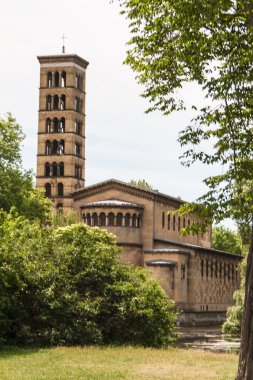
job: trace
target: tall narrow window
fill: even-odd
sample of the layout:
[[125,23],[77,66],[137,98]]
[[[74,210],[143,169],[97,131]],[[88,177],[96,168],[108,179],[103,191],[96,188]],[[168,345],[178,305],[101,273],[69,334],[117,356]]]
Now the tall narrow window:
[[130,218],[131,218],[129,213],[126,213],[125,216],[125,227],[130,227]]
[[64,140],[60,140],[59,144],[58,145],[58,153],[59,155],[63,155],[64,153],[64,148],[65,144]]
[[63,196],[64,194],[64,187],[62,183],[58,183],[57,186],[57,195],[59,196]]
[[51,111],[52,100],[51,95],[48,95],[46,99],[46,109],[47,111]]
[[59,108],[59,96],[58,95],[54,95],[53,100],[53,108],[54,110],[58,110]]
[[60,177],[64,176],[64,162],[60,162],[59,165],[59,176],[62,176]]
[[55,87],[59,87],[59,72],[55,72],[54,75],[54,83]]
[[86,221],[87,225],[91,225],[91,216],[89,212],[87,215],[87,217]]
[[51,144],[49,140],[48,139],[45,143],[45,151],[46,155],[50,155],[51,153]]
[[105,227],[106,225],[106,214],[105,213],[101,213],[99,217],[100,221],[100,225],[101,227]]
[[53,140],[52,147],[52,154],[55,155],[57,154],[58,150],[58,144],[57,140]]
[[51,131],[51,120],[52,119],[48,118],[46,120],[46,133],[50,133]]
[[52,73],[50,72],[48,72],[47,77],[47,87],[51,88],[52,86]]
[[122,213],[118,213],[116,216],[116,226],[121,227],[123,222],[123,214]]
[[65,130],[65,118],[63,117],[60,119],[59,130],[58,132],[63,133]]
[[183,228],[187,227],[186,226],[186,221],[184,217],[183,219]]
[[108,226],[114,226],[114,222],[115,216],[113,213],[109,213],[108,216]]
[[178,220],[178,231],[182,230],[181,229],[181,220],[179,215]]
[[61,74],[61,87],[66,87],[66,73],[64,70]]
[[162,216],[162,227],[164,230],[165,222],[165,214],[163,211]]
[[54,133],[57,133],[58,131],[58,123],[59,125],[58,118],[56,117],[54,117],[53,122],[54,129]]
[[137,215],[135,214],[133,214],[132,219],[132,227],[137,227]]
[[205,276],[204,275],[204,261],[202,258],[201,263],[201,277]]
[[52,167],[52,174],[55,178],[57,175],[57,163],[55,162],[53,162]]
[[168,230],[170,230],[171,226],[171,215],[169,214],[168,213],[167,220],[168,225],[167,226]]
[[177,230],[176,229],[176,217],[177,216],[173,215],[173,231]]
[[208,277],[209,273],[209,263],[207,259],[206,261],[206,277]]
[[45,186],[45,195],[48,197],[52,196],[51,195],[51,184],[50,183],[46,183]]
[[140,228],[141,226],[141,216],[139,213],[137,220],[137,228]]
[[66,108],[66,96],[63,94],[60,99],[60,110],[65,110]]
[[45,176],[48,177],[50,176],[50,166],[49,162],[46,162],[45,165]]

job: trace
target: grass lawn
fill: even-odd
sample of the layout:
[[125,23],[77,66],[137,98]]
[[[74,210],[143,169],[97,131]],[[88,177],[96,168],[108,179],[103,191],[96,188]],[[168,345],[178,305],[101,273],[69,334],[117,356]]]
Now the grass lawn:
[[87,347],[83,348],[77,347],[72,348],[60,347],[55,348],[41,349],[0,348],[0,380],[7,380],[82,380],[118,380],[122,379],[133,380],[149,380],[153,379],[180,380],[213,380],[234,380],[237,366],[238,356],[234,354],[216,354],[208,352],[170,348],[165,350],[124,347],[109,347],[105,348]]

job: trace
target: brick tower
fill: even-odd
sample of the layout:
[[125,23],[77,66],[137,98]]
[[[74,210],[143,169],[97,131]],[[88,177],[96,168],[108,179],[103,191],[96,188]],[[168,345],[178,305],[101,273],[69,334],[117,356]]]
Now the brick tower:
[[87,61],[76,55],[63,55],[43,56],[39,56],[40,68],[39,111],[38,134],[37,167],[37,188],[44,188],[47,196],[54,202],[56,208],[72,208],[72,199],[67,195],[73,190],[84,187],[85,177],[85,89]]

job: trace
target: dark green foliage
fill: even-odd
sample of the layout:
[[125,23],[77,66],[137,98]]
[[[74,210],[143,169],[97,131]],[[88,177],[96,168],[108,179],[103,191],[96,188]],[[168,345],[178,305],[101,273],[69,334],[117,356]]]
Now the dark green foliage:
[[43,222],[47,221],[48,219],[51,207],[51,202],[45,198],[42,192],[34,189],[32,172],[23,170],[21,164],[21,143],[24,138],[21,127],[17,124],[15,119],[9,113],[6,118],[0,118],[0,209],[9,212],[14,206],[19,215],[22,215],[31,220],[39,219]]
[[176,315],[173,309],[174,304],[168,300],[163,290],[153,280],[148,279],[145,271],[120,264],[118,260],[118,251],[114,237],[99,229],[80,224],[57,228],[48,227],[41,230],[39,223],[31,223],[22,217],[17,218],[10,215],[2,214],[0,261],[0,340],[5,343],[49,345],[104,344],[140,344],[146,346],[165,346],[175,338],[175,327]]
[[213,227],[212,232],[212,248],[223,251],[228,252],[235,253],[241,255],[242,253],[242,244],[240,244],[240,237],[239,235],[224,227],[220,226],[221,227]]

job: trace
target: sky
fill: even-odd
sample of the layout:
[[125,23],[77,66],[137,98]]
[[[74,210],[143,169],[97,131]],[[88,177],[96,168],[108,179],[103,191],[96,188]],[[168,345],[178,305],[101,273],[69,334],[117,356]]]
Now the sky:
[[[144,179],[159,191],[191,202],[206,191],[202,180],[211,174],[211,169],[197,164],[188,169],[181,165],[179,157],[184,152],[177,141],[179,131],[186,127],[192,116],[191,112],[181,112],[165,117],[160,113],[144,114],[149,104],[140,95],[142,88],[136,83],[135,75],[128,66],[123,64],[127,48],[126,44],[130,37],[127,21],[119,13],[120,9],[117,0],[113,3],[108,0],[8,0],[1,3],[0,43],[1,59],[0,82],[0,113],[2,117],[10,111],[22,126],[26,136],[23,146],[22,155],[24,168],[36,170],[37,136],[39,91],[39,69],[38,55],[60,54],[62,43],[61,35],[66,34],[65,46],[67,54],[77,54],[90,62],[87,70],[86,139],[86,186],[111,178],[128,182],[132,179]],[[203,97],[200,90],[195,86],[187,86],[184,90],[186,105],[195,100],[200,103]]]

